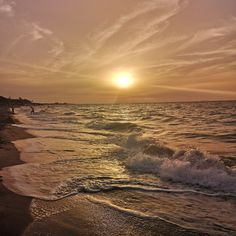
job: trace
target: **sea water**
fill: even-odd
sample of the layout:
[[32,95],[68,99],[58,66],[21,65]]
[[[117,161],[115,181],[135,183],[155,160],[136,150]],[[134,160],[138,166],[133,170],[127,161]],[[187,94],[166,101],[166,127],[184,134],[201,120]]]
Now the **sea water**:
[[92,202],[102,204],[152,220],[158,218],[174,223],[183,227],[195,229],[215,235],[232,235],[236,233],[236,102],[202,102],[196,103],[131,104],[97,105],[44,105],[35,107],[36,113],[31,115],[29,107],[23,107],[17,110],[16,118],[23,124],[16,125],[27,129],[35,137],[28,139],[14,141],[15,145],[21,153],[21,158],[25,164],[2,169],[3,183],[11,190],[19,194],[39,199],[52,201],[83,193],[87,194]]

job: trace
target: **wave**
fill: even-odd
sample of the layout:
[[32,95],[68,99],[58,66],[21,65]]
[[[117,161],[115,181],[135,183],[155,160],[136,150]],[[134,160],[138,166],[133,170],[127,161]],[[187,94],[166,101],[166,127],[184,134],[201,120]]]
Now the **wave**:
[[125,131],[129,132],[136,131],[142,130],[141,129],[137,124],[129,122],[107,122],[91,121],[93,122],[89,122],[87,125],[88,128],[100,130],[102,129],[112,131]]
[[[159,177],[167,182],[167,186],[172,186],[172,182],[178,182],[184,184],[184,188],[189,185],[198,186],[228,192],[234,194],[236,191],[236,176],[234,167],[227,167],[217,156],[213,156],[195,149],[185,150],[176,150],[169,146],[156,141],[154,137],[160,137],[160,132],[167,132],[168,135],[161,135],[161,137],[166,136],[166,140],[188,145],[188,138],[195,139],[200,142],[205,140],[210,141],[215,139],[229,143],[234,143],[235,137],[232,129],[226,130],[221,133],[217,130],[209,134],[199,133],[209,126],[202,127],[194,133],[191,129],[198,123],[193,116],[191,120],[191,110],[186,110],[182,115],[175,117],[171,108],[170,111],[161,109],[162,113],[158,111],[153,106],[151,111],[146,113],[146,109],[135,111],[135,117],[130,110],[127,116],[120,116],[120,108],[118,106],[113,112],[112,108],[100,109],[104,118],[100,119],[95,119],[97,112],[94,107],[81,110],[76,108],[76,113],[71,111],[74,107],[68,107],[52,108],[48,110],[40,111],[44,114],[32,116],[22,115],[24,125],[16,125],[32,130],[37,134],[37,130],[50,131],[53,132],[44,132],[50,137],[55,139],[65,139],[78,141],[78,148],[80,141],[88,141],[93,140],[94,150],[108,147],[108,144],[114,144],[114,151],[105,154],[101,159],[108,156],[118,162],[130,176],[135,176],[144,177],[140,174],[150,174],[151,179],[155,178],[159,182]],[[89,184],[81,187],[80,191],[104,191],[107,189],[135,187],[130,183],[120,183],[115,185],[107,182],[103,184],[89,180]],[[68,185],[68,194],[77,190],[77,184],[81,184],[80,180],[73,180],[68,182],[64,174],[61,177],[62,182],[66,182],[64,187]],[[86,139],[81,138],[81,134],[92,134],[94,137],[86,137]],[[100,137],[95,138],[95,135],[101,135],[108,138],[101,141]],[[61,164],[62,171],[69,172],[69,165],[64,168]],[[180,126],[170,127],[177,124],[172,122],[172,119],[180,123]],[[71,175],[78,176],[80,172],[75,170]],[[29,179],[36,174],[29,171]],[[61,156],[60,150],[55,150],[56,155]],[[21,169],[16,181],[20,180]],[[140,136],[141,133],[154,136]],[[50,178],[51,171],[45,172]],[[156,118],[158,122],[148,121]],[[188,130],[186,121],[190,121]],[[90,171],[94,175],[96,169]],[[81,153],[75,153],[79,158]],[[35,184],[36,184],[43,179],[38,179]],[[123,122],[116,120],[120,117]],[[40,172],[40,168],[36,168],[36,171]],[[230,157],[234,158],[231,151]],[[55,115],[46,114],[51,112]],[[185,117],[189,119],[181,118],[177,117]],[[80,122],[82,121],[81,125],[77,126]],[[63,191],[63,188],[58,192]]]
[[[103,176],[90,175],[81,177],[68,177],[72,175],[68,175],[66,178],[61,178],[65,164],[68,165],[72,163],[72,160],[67,160],[66,164],[64,159],[63,161],[43,164],[30,163],[3,169],[0,174],[3,176],[3,183],[7,188],[16,193],[21,195],[28,196],[44,200],[57,200],[80,193],[93,193],[120,190],[128,190],[146,192],[174,194],[198,194],[210,197],[230,197],[235,195],[227,193],[218,193],[207,191],[199,191],[192,189],[182,188],[164,187],[160,183],[153,181],[153,182],[141,180],[130,179],[130,177],[122,178],[108,177],[110,176],[104,174]],[[55,174],[50,174],[53,170]],[[78,161],[75,157],[74,162]]]
[[155,144],[152,143],[147,145],[143,146],[142,150],[128,157],[126,161],[126,167],[131,170],[136,172],[155,175],[161,178],[161,179],[176,182],[180,182],[185,184],[196,185],[216,190],[229,192],[235,194],[236,192],[236,168],[232,168],[225,166],[218,156],[214,156],[196,149],[182,150],[177,151],[159,143]]
[[56,195],[61,195],[63,191],[65,196],[65,189],[70,189],[70,192],[74,193],[77,192],[91,193],[108,191],[119,190],[135,190],[145,192],[160,192],[180,194],[196,194],[208,196],[212,197],[221,196],[232,196],[228,194],[216,193],[210,193],[188,189],[169,188],[161,186],[160,185],[143,181],[138,181],[126,179],[115,179],[103,177],[99,178],[93,178],[89,177],[87,178],[73,178],[59,186],[54,193]]

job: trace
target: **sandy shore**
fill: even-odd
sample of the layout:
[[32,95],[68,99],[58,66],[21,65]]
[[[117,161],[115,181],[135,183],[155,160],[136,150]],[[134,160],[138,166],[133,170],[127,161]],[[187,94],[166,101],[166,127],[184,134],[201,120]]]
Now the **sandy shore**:
[[[21,234],[25,228],[31,221],[31,217],[29,212],[29,208],[31,203],[31,198],[20,196],[11,192],[4,187],[1,180],[0,183],[0,236],[16,236]],[[23,163],[20,159],[19,153],[15,147],[11,142],[18,139],[22,139],[30,137],[22,128],[13,127],[10,125],[13,121],[6,107],[0,107],[0,169],[10,166],[21,164]]]
[[[125,213],[117,209],[95,203],[89,200],[91,196],[85,194],[81,194],[56,201],[43,201],[17,195],[7,190],[0,181],[0,236],[13,236],[22,235],[23,231],[25,236],[37,235],[44,236],[48,235],[53,236],[61,236],[74,235],[91,236],[96,235],[100,236],[137,235],[143,236],[144,235],[188,236],[205,235],[201,233],[186,229],[161,220],[152,220],[143,218],[133,214]],[[0,108],[0,168],[2,168],[14,165],[23,164],[18,151],[10,141],[18,140],[32,137],[23,129],[9,125],[13,122],[6,108]],[[30,207],[32,202],[33,208],[36,207],[38,217],[33,214],[34,220],[31,216],[32,208],[30,212]]]
[[[206,235],[206,234],[183,228],[159,219],[152,220],[141,217],[135,214],[126,213],[117,209],[95,203],[89,200],[90,198],[83,194],[79,194],[79,195],[57,201],[51,202],[37,200],[33,205],[37,205],[37,210],[44,209],[39,215],[43,217],[35,220],[26,230],[24,236],[40,235],[47,236],[45,235],[56,236],[102,236],[195,236]],[[45,209],[52,213],[49,217],[45,215],[43,216]]]

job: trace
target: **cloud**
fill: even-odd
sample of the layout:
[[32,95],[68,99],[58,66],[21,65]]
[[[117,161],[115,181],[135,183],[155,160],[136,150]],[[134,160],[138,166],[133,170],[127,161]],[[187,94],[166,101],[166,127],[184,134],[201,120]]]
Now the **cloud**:
[[[154,0],[152,1],[144,2],[135,6],[130,12],[120,16],[111,24],[101,27],[97,30],[89,35],[88,40],[90,42],[95,42],[91,44],[96,46],[92,48],[80,56],[75,51],[74,59],[72,53],[70,59],[75,64],[80,62],[86,66],[91,66],[93,65],[97,68],[108,66],[116,61],[125,60],[131,57],[141,56],[142,54],[167,44],[169,43],[169,39],[159,43],[153,42],[149,42],[154,36],[156,37],[162,33],[169,25],[169,19],[177,14],[187,5],[188,1],[168,0]],[[125,39],[117,40],[118,35],[125,36]],[[111,39],[115,48],[109,48],[110,42]],[[144,24],[140,25],[140,22],[147,17]],[[131,35],[126,35],[127,31],[129,31]],[[172,37],[170,41],[174,41]],[[176,40],[179,41],[179,36]]]
[[[116,19],[112,24],[90,33],[81,43],[70,52],[65,46],[64,42],[56,38],[54,33],[50,30],[42,27],[42,26],[33,22],[30,33],[33,41],[37,41],[46,38],[50,39],[53,43],[53,48],[48,52],[51,54],[51,58],[47,60],[44,64],[49,66],[55,70],[59,71],[67,67],[67,69],[74,73],[84,73],[85,70],[88,73],[93,70],[102,70],[103,67],[108,67],[112,64],[123,59],[126,60],[130,57],[137,57],[142,55],[142,54],[167,44],[169,41],[173,42],[173,38],[165,40],[164,42],[142,44],[149,41],[154,35],[162,33],[168,26],[168,20],[179,12],[186,5],[187,1],[169,0],[155,0],[146,2],[137,5],[127,13]],[[147,16],[149,12],[153,17],[148,17],[148,21],[146,22],[145,27],[137,25],[137,28],[133,28],[131,34],[135,34],[133,38],[128,38],[119,42],[118,44],[115,44],[119,50],[114,52],[103,50],[109,45],[107,45],[110,39],[115,38],[116,34],[125,33],[127,27],[131,22],[135,24]],[[158,14],[152,14],[157,10]],[[90,47],[89,45],[95,45],[94,47]],[[179,41],[179,38],[175,40]]]
[[216,40],[218,39],[219,40],[224,38],[230,35],[234,32],[236,32],[236,18],[234,17],[229,19],[227,20],[229,21],[224,21],[220,26],[216,27],[211,27],[204,29],[200,30],[193,35],[190,35],[187,41],[179,47],[178,46],[177,51],[182,51],[198,44],[204,42],[208,42],[213,39]]
[[55,39],[54,42],[54,46],[49,52],[53,57],[57,57],[61,54],[63,53],[64,49],[64,43],[58,39]]
[[123,26],[133,19],[152,10],[156,8],[156,7],[153,0],[149,4],[145,4],[141,6],[140,5],[133,11],[132,12],[122,16],[113,24],[110,26],[102,30],[99,30],[94,38],[98,43],[100,48],[109,38],[110,38],[120,30],[121,30]]
[[[75,9],[73,1],[71,6],[75,11],[68,13],[64,8],[66,1],[62,0],[56,4],[37,1],[33,4],[28,1],[16,2],[20,5],[14,18],[4,18],[1,29],[2,40],[1,57],[9,61],[4,64],[5,70],[0,71],[5,74],[18,74],[22,77],[39,78],[49,85],[49,80],[62,82],[76,88],[81,92],[85,87],[92,92],[92,84],[101,85],[104,78],[108,77],[114,71],[119,69],[132,70],[138,78],[138,86],[148,84],[158,85],[160,83],[164,85],[182,86],[187,89],[204,80],[212,82],[217,81],[214,93],[209,92],[208,94],[218,95],[223,97],[224,93],[217,93],[222,87],[225,91],[229,90],[226,85],[219,85],[217,80],[221,77],[227,85],[235,76],[236,36],[236,17],[232,17],[231,4],[225,3],[227,10],[222,9],[223,5],[214,4],[211,6],[207,1],[179,0],[138,0],[120,1],[117,5],[108,0],[94,0],[81,4],[77,1]],[[0,0],[0,13],[10,16],[14,11],[14,5],[6,1]],[[203,93],[199,89],[194,92]],[[99,3],[94,9],[94,3]],[[207,7],[211,7],[211,12],[209,12]],[[204,13],[203,8],[208,13]]]
[[170,86],[162,85],[157,85],[154,87],[158,88],[170,90],[182,91],[198,93],[214,94],[219,95],[227,95],[229,96],[234,95],[235,97],[236,93],[236,92],[223,90],[204,89],[197,88],[185,87]]
[[[173,14],[178,6],[179,1],[177,0],[155,0],[151,1],[145,2],[143,4],[139,4],[133,11],[124,15],[123,15],[112,24],[104,29],[99,29],[99,31],[95,33],[95,36],[92,36],[92,40],[96,41],[98,46],[97,45],[97,49],[101,48],[105,43],[121,30],[131,21],[137,18],[142,16],[147,13],[153,11],[157,9],[171,9],[171,12],[168,12],[166,15],[158,17],[151,22],[149,23],[150,24],[145,26],[147,32],[148,30],[150,35],[150,33],[151,28],[153,30],[156,24],[158,24],[163,21],[165,20]],[[152,32],[151,34],[155,33],[156,32]],[[174,7],[174,11],[173,13],[173,9]]]
[[9,17],[13,17],[14,15],[14,10],[12,5],[14,5],[14,2],[8,3],[6,1],[2,0],[0,0],[0,13],[1,13]]
[[32,41],[38,41],[38,40],[46,38],[52,45],[52,49],[48,51],[53,60],[54,58],[59,56],[64,50],[64,42],[62,41],[58,38],[55,35],[50,29],[46,28],[43,27],[36,23],[30,23],[30,34],[32,38]]
[[52,31],[46,28],[43,28],[36,23],[31,23],[30,26],[31,30],[30,31],[30,35],[32,36],[32,40],[35,41],[36,41],[45,37],[45,36],[52,35],[53,33]]
[[59,74],[64,76],[77,77],[85,79],[95,79],[98,77],[86,74],[79,74],[75,72],[72,71],[62,70],[56,68],[44,66],[36,65],[31,64],[22,62],[14,61],[15,60],[0,59],[1,63],[5,63],[7,65],[16,67],[15,68],[13,72],[11,66],[10,69],[1,68],[0,71],[0,72],[4,73],[8,73],[10,72],[16,74],[20,72],[23,75],[28,75],[30,72],[33,78],[35,75],[39,75],[37,76],[48,74],[46,75],[55,74]]

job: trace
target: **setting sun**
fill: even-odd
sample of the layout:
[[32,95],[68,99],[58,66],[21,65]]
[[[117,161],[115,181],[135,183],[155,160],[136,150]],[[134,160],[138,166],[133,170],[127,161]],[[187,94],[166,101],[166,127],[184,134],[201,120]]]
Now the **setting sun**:
[[127,72],[123,72],[119,73],[115,75],[113,80],[115,85],[120,88],[127,88],[133,85],[134,81],[133,75],[131,73]]

